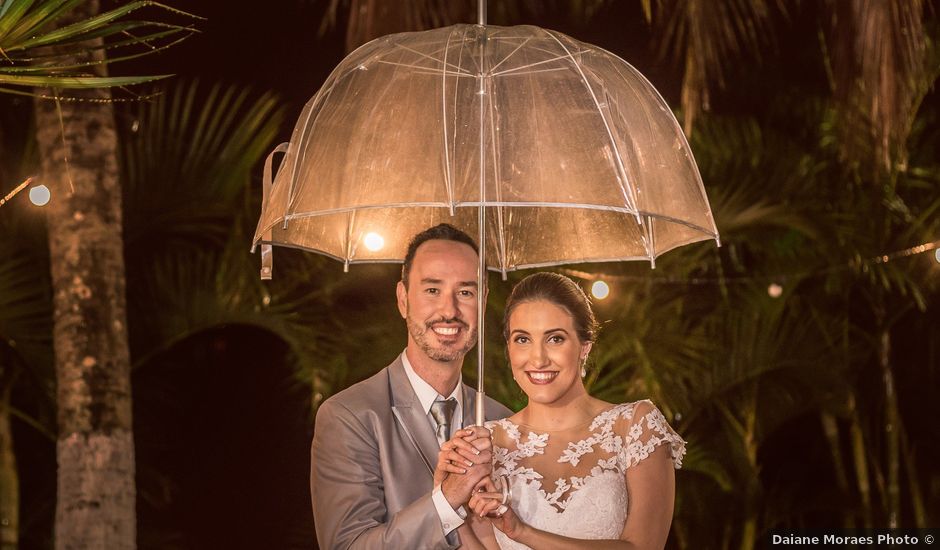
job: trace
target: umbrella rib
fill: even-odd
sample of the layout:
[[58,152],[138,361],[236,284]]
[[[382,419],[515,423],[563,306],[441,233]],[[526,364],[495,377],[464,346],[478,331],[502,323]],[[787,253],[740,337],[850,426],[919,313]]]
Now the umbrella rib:
[[529,68],[570,58],[570,54],[566,55],[557,56],[553,58],[539,61],[530,64],[508,69],[504,71],[496,73],[492,73],[492,76],[504,76],[519,72]]
[[345,234],[346,240],[344,266],[344,272],[348,272],[348,268],[353,256],[354,252],[352,244],[352,236],[353,226],[357,210],[351,210],[347,216],[347,226]]
[[441,84],[442,100],[441,104],[442,112],[442,122],[443,138],[445,187],[450,205],[450,214],[454,215],[454,200],[449,146],[447,102],[447,78],[448,74],[447,67],[447,56],[450,49],[450,42],[454,31],[448,34],[443,54],[441,76],[442,81]]
[[[437,59],[424,53],[405,46],[399,43],[396,43],[396,47],[411,52],[420,56],[428,59],[437,63],[441,62],[441,59]],[[459,73],[459,67],[454,67]],[[425,66],[420,68],[426,68]]]
[[649,260],[651,264],[651,268],[655,270],[655,239],[652,220],[652,216],[646,215],[645,217],[647,234],[645,238],[649,243],[647,247],[649,254]]
[[[336,78],[330,85],[323,95],[320,101],[321,95],[319,92],[311,101],[311,107],[303,124],[303,129],[297,141],[297,155],[299,158],[294,159],[286,200],[284,215],[283,229],[287,229],[288,218],[288,214],[291,204],[299,167],[304,161],[306,157],[306,149],[300,150],[300,144],[304,142],[304,138],[309,128],[315,125],[324,104],[329,98],[338,82],[353,71],[347,71],[346,73]],[[318,113],[314,119],[312,124],[307,124],[313,114],[314,110]]]
[[499,66],[509,59],[515,54],[531,40],[531,37],[529,37],[524,40],[514,49],[495,65],[490,68],[490,73],[493,74]]
[[[435,75],[440,74],[441,71],[435,69],[430,67],[422,66],[413,64],[396,62],[392,61],[382,60],[378,60],[377,63],[396,66],[403,67],[418,69],[425,71],[429,74],[433,74]],[[473,77],[474,75],[468,72],[465,72],[459,75],[464,76]]]
[[[498,134],[496,126],[496,113],[495,86],[493,78],[485,78],[487,89],[486,99],[488,108],[491,139],[491,160],[493,167],[494,186],[497,202],[502,202],[502,187],[500,183]],[[496,206],[497,236],[497,255],[502,274],[504,278],[506,273],[505,266],[505,247],[504,230],[501,206]],[[485,204],[480,208],[485,208]]]
[[[616,166],[622,179],[621,190],[628,207],[632,205],[634,210],[638,211],[638,205],[635,197],[630,196],[636,194],[630,185],[621,157],[616,141],[613,137],[609,122],[604,114],[596,95],[592,87],[588,81],[580,65],[574,58],[568,49],[555,35],[552,31],[545,30],[546,33],[553,38],[558,45],[568,53],[568,57],[580,75],[582,82],[588,91],[594,103],[608,136],[610,146],[613,150],[613,154]],[[644,244],[649,255],[650,253],[649,246],[644,239]],[[642,224],[638,213],[637,214],[637,223]]]
[[548,72],[553,72],[566,71],[569,69],[562,67],[553,68],[543,69],[531,71],[521,72],[503,73],[493,76],[508,77],[526,76],[530,75],[543,73]]
[[[690,164],[694,173],[697,177],[698,188],[705,204],[705,212],[707,217],[711,223],[713,236],[717,244],[720,248],[720,238],[714,220],[708,197],[703,185],[697,164],[694,158],[694,154],[682,129],[675,118],[672,117],[671,122],[682,145],[681,149],[688,152]],[[659,101],[661,107],[668,110],[668,104],[659,92],[646,77],[634,69],[642,82],[646,84],[649,89]],[[633,68],[632,65],[621,59],[626,66]]]

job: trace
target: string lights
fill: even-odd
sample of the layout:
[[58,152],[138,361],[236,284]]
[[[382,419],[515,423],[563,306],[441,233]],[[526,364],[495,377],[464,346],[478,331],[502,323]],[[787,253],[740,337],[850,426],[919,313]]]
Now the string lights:
[[770,280],[767,290],[769,297],[778,298],[783,294],[783,287],[781,282],[793,278],[821,275],[835,271],[862,268],[924,253],[933,250],[936,261],[940,264],[940,239],[908,248],[887,253],[861,260],[855,260],[842,264],[830,266],[811,271],[802,271],[789,274],[773,274],[753,276],[711,277],[653,277],[589,272],[570,269],[560,270],[569,276],[592,281],[591,291],[595,298],[604,299],[595,293],[595,288],[603,284],[604,292],[603,297],[607,297],[610,291],[609,286],[605,281],[644,282],[659,284],[695,285],[728,284],[743,284]]
[[[44,185],[40,184],[29,189],[29,196],[32,203],[38,206],[43,206],[48,203],[51,197],[50,190]],[[6,195],[0,198],[0,208],[14,197],[29,186],[33,182],[35,178],[31,176],[18,185]]]
[[768,287],[767,291],[769,296],[773,298],[779,298],[782,294],[783,290],[782,286],[776,283],[771,283]]
[[610,288],[604,281],[598,280],[593,283],[591,287],[591,293],[593,297],[599,300],[603,300],[608,296],[610,292]]
[[29,198],[32,203],[37,206],[44,206],[51,200],[51,192],[47,186],[41,184],[31,188],[29,192]]

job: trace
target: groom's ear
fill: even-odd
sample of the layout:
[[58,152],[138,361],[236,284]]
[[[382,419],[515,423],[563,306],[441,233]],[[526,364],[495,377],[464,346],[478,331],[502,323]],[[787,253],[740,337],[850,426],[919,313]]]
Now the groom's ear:
[[403,282],[399,281],[397,285],[396,290],[397,303],[400,314],[402,318],[407,318],[407,290]]

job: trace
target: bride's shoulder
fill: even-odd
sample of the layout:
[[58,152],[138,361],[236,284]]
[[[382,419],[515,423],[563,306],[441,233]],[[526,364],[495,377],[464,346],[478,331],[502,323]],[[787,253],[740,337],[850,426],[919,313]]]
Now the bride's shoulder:
[[625,432],[638,425],[651,427],[663,425],[668,425],[668,421],[658,407],[649,398],[636,401],[628,402],[612,405],[603,415],[604,419],[613,424],[615,432]]
[[666,444],[670,449],[670,456],[677,469],[681,467],[681,462],[686,450],[686,443],[669,424],[665,416],[655,404],[649,399],[642,400],[616,405],[614,409],[618,411],[616,426],[613,431],[622,435],[629,444],[625,445],[624,449],[628,451],[628,463],[636,463],[643,459],[657,447]]
[[653,412],[660,412],[654,403],[648,399],[641,400],[616,404],[609,404],[605,411],[600,414],[607,415],[627,420],[639,419]]

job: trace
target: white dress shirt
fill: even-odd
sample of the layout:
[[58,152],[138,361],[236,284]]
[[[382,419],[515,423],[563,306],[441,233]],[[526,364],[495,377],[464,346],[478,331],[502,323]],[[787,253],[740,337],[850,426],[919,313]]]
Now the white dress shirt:
[[[407,357],[407,352],[402,352],[401,358],[406,374],[415,392],[432,429],[436,432],[437,427],[430,414],[431,406],[438,399],[445,400],[451,397],[456,399],[457,404],[451,420],[452,433],[463,427],[462,409],[463,409],[462,375],[460,376],[453,392],[448,396],[442,396],[429,384],[417,374]],[[443,531],[445,536],[463,524],[466,517],[466,512],[463,506],[453,509],[442,493],[440,485],[436,485],[432,492],[432,499],[438,514]]]

